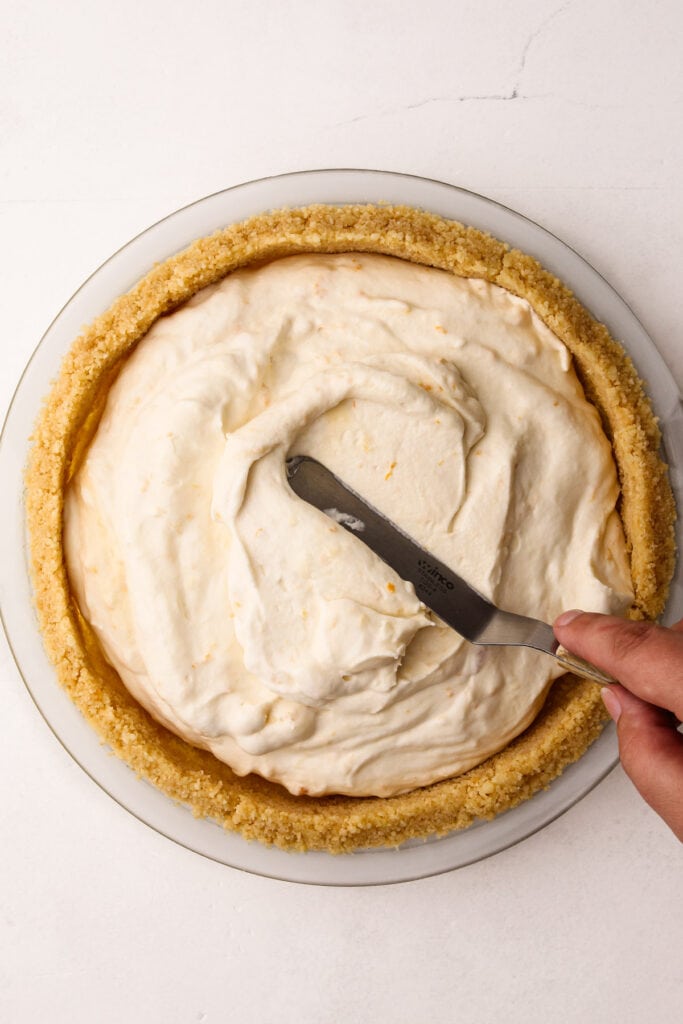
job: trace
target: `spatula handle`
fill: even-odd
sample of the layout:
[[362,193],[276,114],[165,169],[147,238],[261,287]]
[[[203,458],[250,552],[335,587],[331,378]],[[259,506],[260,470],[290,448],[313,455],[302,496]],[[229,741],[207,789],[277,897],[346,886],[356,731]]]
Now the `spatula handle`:
[[617,682],[613,677],[608,674],[603,672],[590,663],[568,651],[560,645],[554,653],[554,656],[559,663],[570,671],[582,677],[590,679],[604,686]]

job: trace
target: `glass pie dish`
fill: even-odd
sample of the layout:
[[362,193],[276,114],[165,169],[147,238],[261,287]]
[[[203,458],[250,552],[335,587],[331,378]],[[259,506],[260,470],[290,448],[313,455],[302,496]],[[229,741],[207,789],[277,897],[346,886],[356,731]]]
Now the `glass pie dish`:
[[[0,544],[11,597],[3,601],[2,616],[15,657],[34,700],[58,738],[90,776],[133,814],[182,845],[227,864],[247,870],[284,879],[325,884],[373,884],[419,877],[458,867],[503,849],[547,824],[598,783],[617,761],[613,730],[607,729],[584,757],[533,799],[489,822],[482,822],[440,839],[408,843],[396,850],[378,849],[337,856],[321,853],[294,854],[252,843],[206,819],[199,819],[145,782],[140,781],[126,764],[111,757],[65,693],[59,688],[43,650],[31,600],[24,532],[22,476],[29,436],[42,399],[59,368],[63,356],[84,323],[90,321],[143,276],[151,266],[220,227],[272,208],[323,203],[401,203],[473,225],[532,255],[565,282],[598,320],[603,321],[631,355],[641,378],[648,381],[650,395],[664,434],[665,457],[672,467],[672,484],[678,500],[683,435],[678,390],[648,337],[628,307],[596,272],[559,240],[517,214],[477,195],[436,182],[380,172],[347,170],[307,172],[254,182],[221,192],[174,213],[138,236],[112,257],[81,287],[50,327],[24,373],[9,411],[0,448],[0,476],[6,496],[6,524]],[[680,582],[673,584],[666,619],[681,616]]]

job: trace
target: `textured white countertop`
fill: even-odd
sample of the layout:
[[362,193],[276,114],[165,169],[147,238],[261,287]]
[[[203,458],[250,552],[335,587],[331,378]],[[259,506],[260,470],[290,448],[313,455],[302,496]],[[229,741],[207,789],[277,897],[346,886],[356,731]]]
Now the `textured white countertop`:
[[[174,0],[91,4],[5,0],[0,89],[0,280],[3,326],[0,336],[0,411],[3,415],[25,362],[52,318],[86,276],[129,238],[165,214],[205,194],[263,175],[324,166],[375,167],[438,178],[490,196],[542,223],[587,257],[636,311],[683,388],[680,272],[683,246],[683,63],[683,10],[677,0],[608,0],[449,2],[211,0],[192,6]],[[90,781],[50,734],[23,687],[3,637],[0,641],[0,771],[5,781],[0,852],[0,1020],[11,1022],[224,1022],[300,1021],[627,1022],[679,1020],[682,985],[681,846],[637,796],[620,768],[567,814],[522,844],[479,864],[436,878],[373,889],[326,889],[276,882],[237,872],[177,847],[123,811]]]

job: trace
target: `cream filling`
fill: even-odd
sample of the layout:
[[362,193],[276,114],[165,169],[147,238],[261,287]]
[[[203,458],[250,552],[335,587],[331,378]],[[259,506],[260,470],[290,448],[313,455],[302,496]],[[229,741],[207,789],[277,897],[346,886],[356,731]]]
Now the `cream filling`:
[[558,669],[549,657],[523,648],[474,648],[432,615],[407,584],[343,527],[296,497],[286,483],[285,460],[290,454],[312,454],[502,608],[549,620],[570,606],[619,613],[633,600],[624,537],[615,509],[618,487],[610,447],[572,369],[568,351],[522,300],[497,287],[380,255],[302,255],[233,274],[156,323],[132,354],[112,388],[98,431],[65,500],[65,547],[69,572],[81,608],[128,688],[153,716],[190,742],[208,749],[240,774],[255,771],[295,792],[391,795],[462,772],[501,748],[530,723]]

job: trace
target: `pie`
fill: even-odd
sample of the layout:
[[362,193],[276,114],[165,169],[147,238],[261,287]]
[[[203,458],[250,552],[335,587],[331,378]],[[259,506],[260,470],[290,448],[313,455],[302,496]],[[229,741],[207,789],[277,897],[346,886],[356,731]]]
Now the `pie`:
[[542,654],[472,648],[422,607],[411,588],[344,530],[288,493],[281,469],[286,454],[315,454],[500,604],[550,621],[568,602],[649,619],[662,613],[674,564],[674,507],[655,417],[628,355],[558,281],[531,258],[476,230],[405,206],[316,206],[268,213],[226,228],[154,268],[78,337],[65,359],[36,427],[25,483],[33,584],[44,641],[61,683],[103,740],[139,774],[200,816],[286,849],[340,852],[448,832],[509,809],[549,784],[599,736],[606,717],[596,684],[558,673]]

